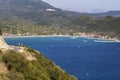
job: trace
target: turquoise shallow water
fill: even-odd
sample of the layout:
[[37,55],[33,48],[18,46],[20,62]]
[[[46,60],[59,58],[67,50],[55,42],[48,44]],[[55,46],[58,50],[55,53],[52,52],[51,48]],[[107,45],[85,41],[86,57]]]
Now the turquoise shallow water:
[[15,45],[19,43],[21,43],[25,45],[27,45],[40,51],[41,52],[50,59],[52,59],[55,63],[61,67],[69,73],[74,75],[80,80],[120,80],[120,43],[116,42],[111,42],[113,41],[108,42],[100,40],[99,41],[94,39],[80,38],[60,37],[33,37],[31,38],[6,38],[7,43],[11,45]]

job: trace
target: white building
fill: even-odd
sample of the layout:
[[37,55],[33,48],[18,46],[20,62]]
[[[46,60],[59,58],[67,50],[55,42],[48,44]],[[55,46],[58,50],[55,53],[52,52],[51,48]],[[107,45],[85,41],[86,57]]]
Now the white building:
[[51,12],[55,12],[55,9],[46,9],[46,11]]

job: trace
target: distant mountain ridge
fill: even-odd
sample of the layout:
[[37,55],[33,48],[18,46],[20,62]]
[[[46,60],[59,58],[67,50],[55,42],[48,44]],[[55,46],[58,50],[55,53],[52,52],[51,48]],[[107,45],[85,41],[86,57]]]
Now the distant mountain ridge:
[[41,0],[0,0],[0,18],[6,18],[15,17],[27,19],[37,22],[37,24],[44,25],[51,25],[55,24],[54,25],[63,23],[67,23],[68,22],[72,19],[76,18],[80,16],[87,16],[85,15],[98,17],[109,16],[107,15],[112,16],[120,16],[120,11],[112,11],[104,13],[99,13],[95,14],[91,13],[81,13],[70,11],[65,11],[55,7]]
[[109,16],[120,17],[120,10],[116,10],[114,11],[102,12],[103,13],[92,14],[98,17],[102,17]]

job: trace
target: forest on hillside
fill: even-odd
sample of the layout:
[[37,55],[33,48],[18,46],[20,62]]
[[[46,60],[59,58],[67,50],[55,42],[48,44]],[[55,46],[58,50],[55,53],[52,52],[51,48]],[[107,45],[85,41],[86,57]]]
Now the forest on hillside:
[[116,37],[120,38],[119,35],[120,37],[120,17],[114,17],[110,16],[102,17],[98,18],[89,16],[80,16],[80,17],[73,19],[67,23],[65,24],[66,23],[57,24],[57,25],[53,23],[53,25],[49,26],[51,25],[45,25],[37,24],[36,22],[28,20],[22,19],[14,19],[16,18],[11,19],[7,18],[9,19],[4,19],[0,20],[0,28],[3,30],[4,34],[9,34],[25,36],[32,35],[60,35],[60,34],[65,35],[75,35],[73,34],[81,32],[88,33],[96,33],[100,35],[107,35],[111,37]]

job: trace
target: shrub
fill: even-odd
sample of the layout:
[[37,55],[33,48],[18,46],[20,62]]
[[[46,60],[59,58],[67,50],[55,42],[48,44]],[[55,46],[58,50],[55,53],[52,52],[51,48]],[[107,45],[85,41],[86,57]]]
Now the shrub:
[[[56,66],[53,62],[47,59],[46,57],[39,53],[34,53],[37,60],[29,61],[23,56],[23,54],[13,51],[8,51],[5,55],[4,53],[2,59],[4,63],[5,63],[8,68],[9,72],[10,71],[8,75],[8,78],[11,80],[77,80],[77,79],[68,74],[60,68]],[[29,50],[31,50],[30,48]]]
[[14,69],[19,72],[24,70],[24,67],[28,65],[28,62],[23,55],[14,51],[9,51],[8,53],[3,56],[3,61],[6,63],[9,70],[13,70]]
[[17,71],[12,70],[8,75],[9,80],[24,80],[24,75],[21,73],[15,72]]
[[0,27],[0,35],[2,35],[2,29]]

